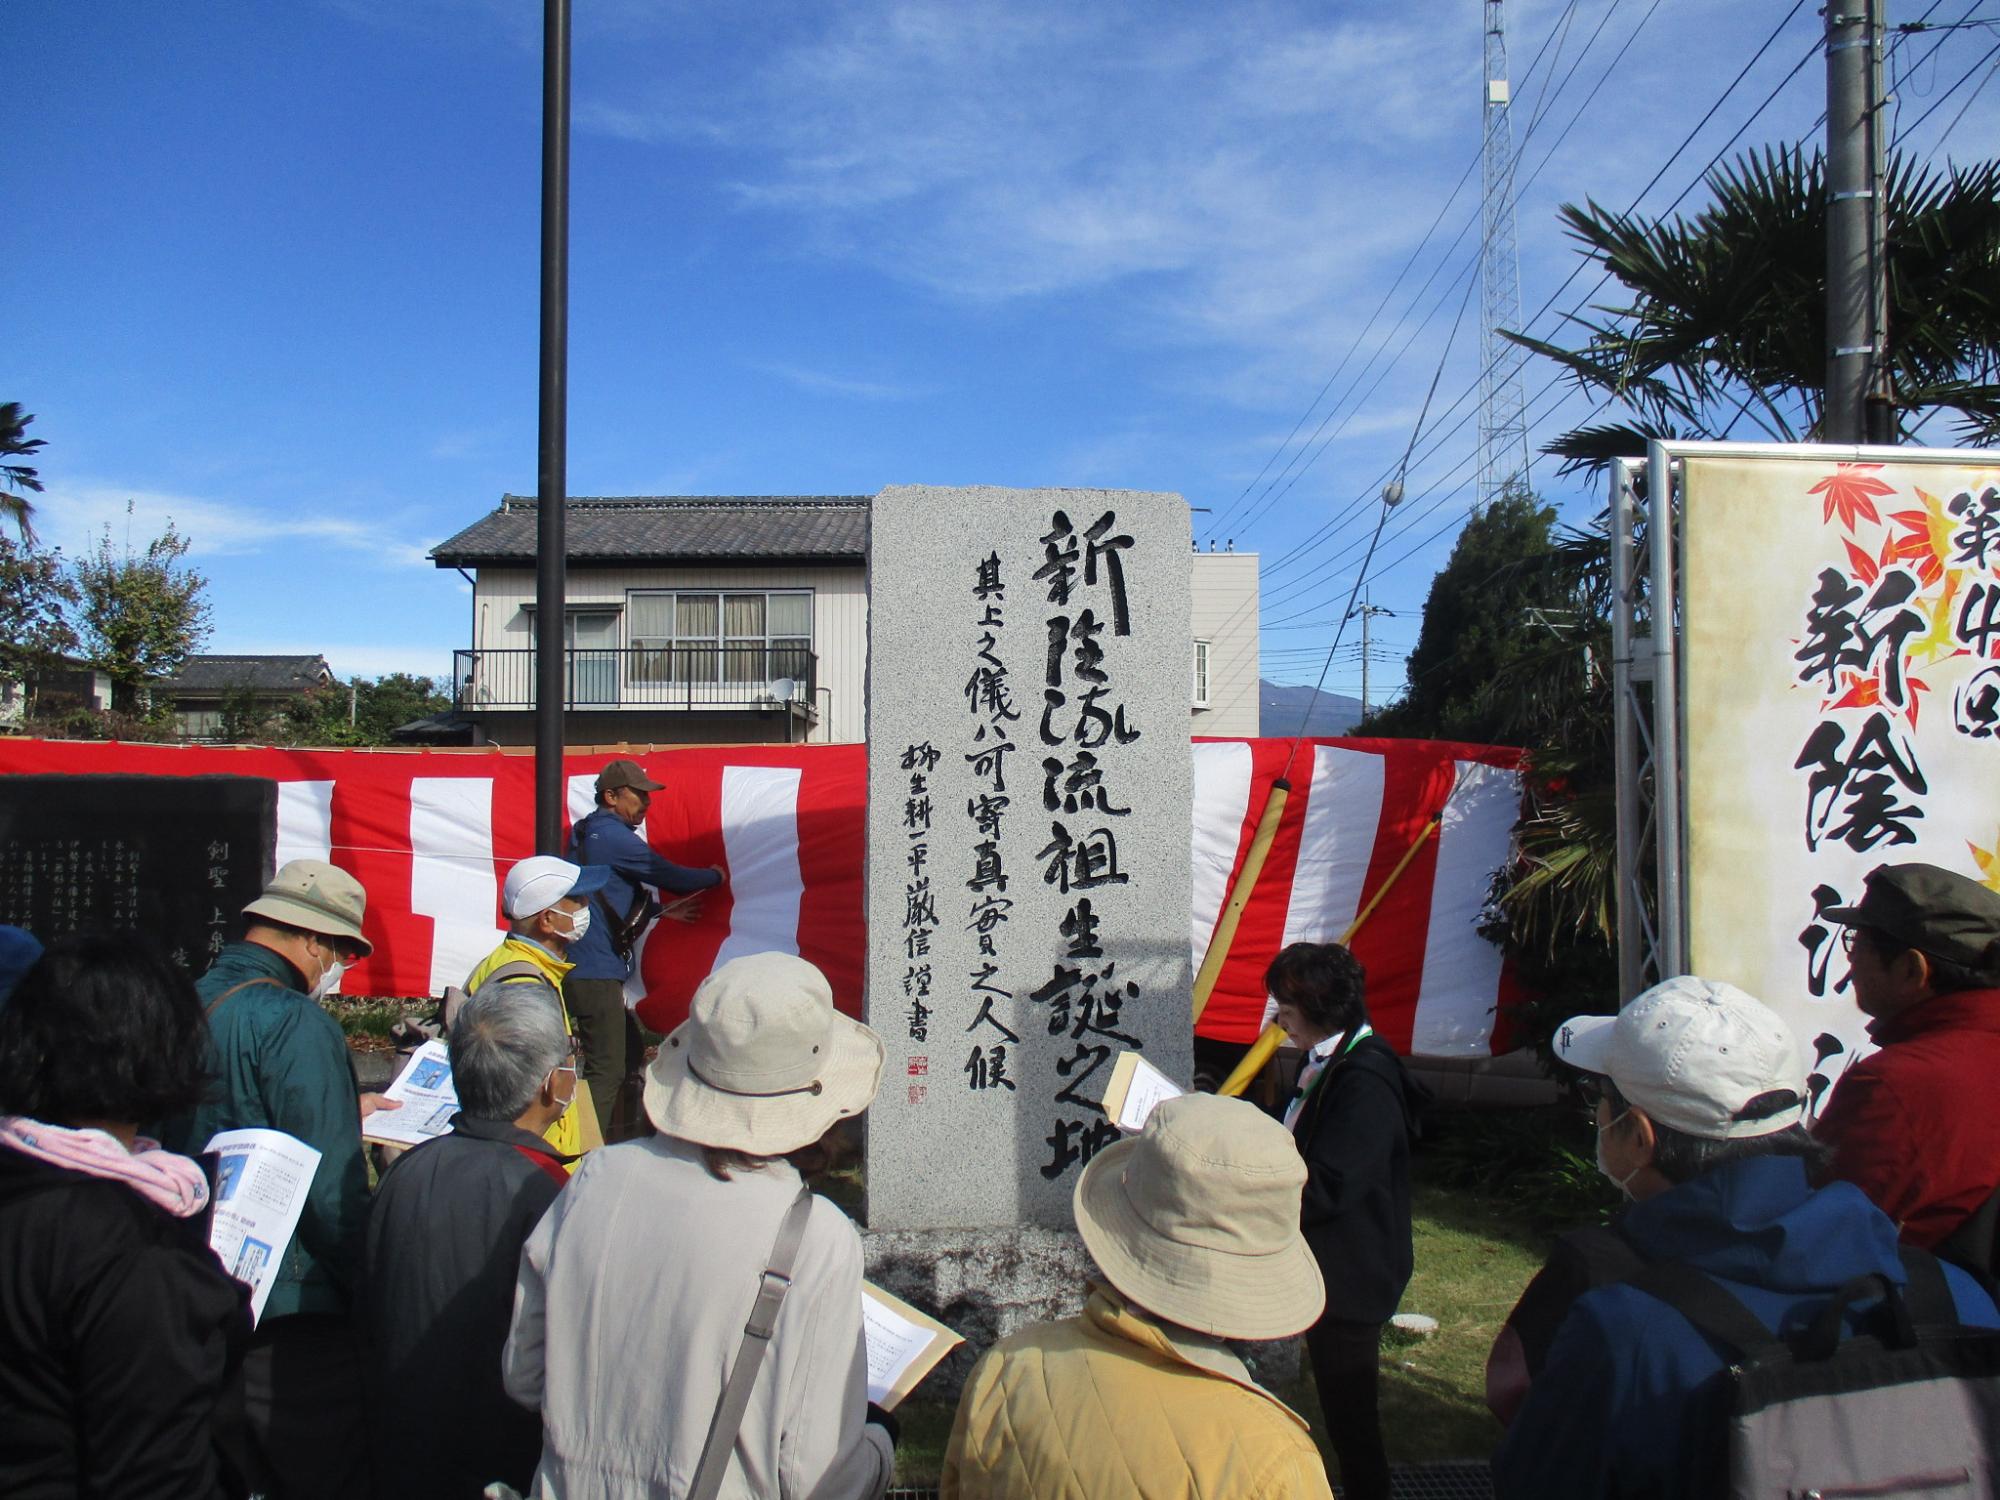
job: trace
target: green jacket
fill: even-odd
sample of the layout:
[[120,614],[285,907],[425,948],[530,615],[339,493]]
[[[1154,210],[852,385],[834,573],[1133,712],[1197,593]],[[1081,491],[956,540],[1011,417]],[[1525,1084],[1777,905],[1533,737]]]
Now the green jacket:
[[[321,1152],[311,1190],[262,1316],[267,1320],[295,1313],[348,1312],[357,1287],[369,1201],[366,1164],[360,1135],[358,1090],[340,1024],[306,994],[303,976],[287,959],[260,945],[239,941],[225,947],[196,987],[210,1012],[212,1082],[207,1097],[191,1119],[176,1122],[165,1131],[169,1148],[197,1153],[217,1131],[265,1127],[288,1134]],[[251,983],[215,1004],[231,988],[258,979],[276,983]]]

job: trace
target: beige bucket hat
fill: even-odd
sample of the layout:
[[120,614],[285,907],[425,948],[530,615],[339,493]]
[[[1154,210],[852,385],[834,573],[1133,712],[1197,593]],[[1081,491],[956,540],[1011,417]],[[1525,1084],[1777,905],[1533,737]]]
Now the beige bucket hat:
[[356,946],[363,957],[372,952],[373,945],[362,933],[366,902],[365,889],[355,877],[327,862],[303,859],[290,861],[280,868],[258,898],[244,907],[244,915],[260,917],[318,934],[342,938]]
[[1276,1339],[1297,1333],[1317,1322],[1326,1300],[1321,1273],[1298,1228],[1306,1167],[1285,1128],[1246,1101],[1204,1094],[1189,1094],[1166,1100],[1152,1111],[1140,1136],[1103,1148],[1082,1171],[1074,1195],[1074,1215],[1086,1247],[1110,1283],[1124,1296],[1171,1322],[1210,1336],[1250,1340]]
[[660,1132],[691,1142],[763,1156],[781,1155],[817,1141],[837,1120],[862,1113],[876,1095],[884,1062],[884,1046],[873,1030],[836,1012],[829,983],[816,965],[793,955],[769,952],[736,958],[709,975],[694,994],[688,1019],[667,1037],[647,1072],[643,1098],[646,1112]]

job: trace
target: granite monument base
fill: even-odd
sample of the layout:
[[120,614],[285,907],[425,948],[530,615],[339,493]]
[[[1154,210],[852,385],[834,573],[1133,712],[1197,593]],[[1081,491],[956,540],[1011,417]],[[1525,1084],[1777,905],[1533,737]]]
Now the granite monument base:
[[[1012,1226],[955,1230],[862,1231],[865,1278],[944,1322],[966,1339],[919,1387],[924,1397],[956,1401],[975,1361],[991,1346],[1029,1324],[1072,1317],[1081,1310],[1098,1272],[1075,1231]],[[1303,1341],[1294,1339],[1232,1345],[1260,1383],[1271,1389],[1297,1380],[1302,1367]]]

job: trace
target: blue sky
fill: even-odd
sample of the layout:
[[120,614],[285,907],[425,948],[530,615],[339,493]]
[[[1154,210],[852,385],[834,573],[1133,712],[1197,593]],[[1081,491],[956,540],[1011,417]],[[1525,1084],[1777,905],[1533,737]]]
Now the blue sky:
[[[907,481],[1175,489],[1209,511],[1195,523],[1265,557],[1265,675],[1311,681],[1352,581],[1379,488],[1440,369],[1432,423],[1371,579],[1387,652],[1399,656],[1471,495],[1477,299],[1446,349],[1477,232],[1481,13],[1477,0],[1075,6],[1030,0],[765,1],[575,0],[570,493],[860,493]],[[172,515],[211,581],[216,651],[325,652],[341,673],[445,672],[469,625],[464,584],[423,552],[535,478],[540,6],[532,0],[11,1],[0,20],[10,71],[9,204],[1,233],[13,312],[0,354],[0,394],[38,414],[45,535],[74,551],[108,522],[141,544]],[[1523,313],[1543,332],[1590,290],[1553,217],[1567,199],[1627,206],[1712,105],[1715,113],[1640,206],[1665,207],[1747,121],[1743,146],[1815,135],[1824,88],[1814,7],[1738,0],[1536,0],[1509,6]],[[1968,159],[2000,153],[2000,89],[1989,89],[1991,28],[1908,38],[1894,72],[1911,150]],[[1523,377],[1536,441],[1586,413],[1531,362]],[[1541,463],[1536,486],[1580,520],[1599,502]],[[1992,12],[1945,0],[1933,21]],[[1359,669],[1341,662],[1330,685],[1352,693]]]

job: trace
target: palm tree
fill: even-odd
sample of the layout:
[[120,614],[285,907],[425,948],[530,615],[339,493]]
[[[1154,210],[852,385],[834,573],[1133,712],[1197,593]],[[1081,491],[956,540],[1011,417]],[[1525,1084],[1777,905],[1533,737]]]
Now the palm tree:
[[[41,493],[43,489],[36,467],[10,462],[0,464],[0,515],[14,523],[23,542],[32,543],[34,539],[32,520],[34,506],[25,492]],[[25,431],[35,417],[25,412],[20,402],[0,403],[0,458],[10,459],[32,455],[45,445],[44,440],[25,438]]]
[[[1573,317],[1587,337],[1577,349],[1508,332],[1511,340],[1562,365],[1583,390],[1622,402],[1629,419],[1577,428],[1546,445],[1569,472],[1644,453],[1646,439],[1713,439],[1755,436],[1780,443],[1811,439],[1820,427],[1825,377],[1826,198],[1823,157],[1794,148],[1765,149],[1709,175],[1714,202],[1692,219],[1655,220],[1609,211],[1594,202],[1561,209],[1572,238],[1631,293],[1630,301]],[[1906,436],[1934,411],[1950,413],[1963,442],[1985,445],[2000,437],[2000,162],[1936,171],[1901,158],[1891,161],[1887,183],[1888,357],[1898,435]]]

